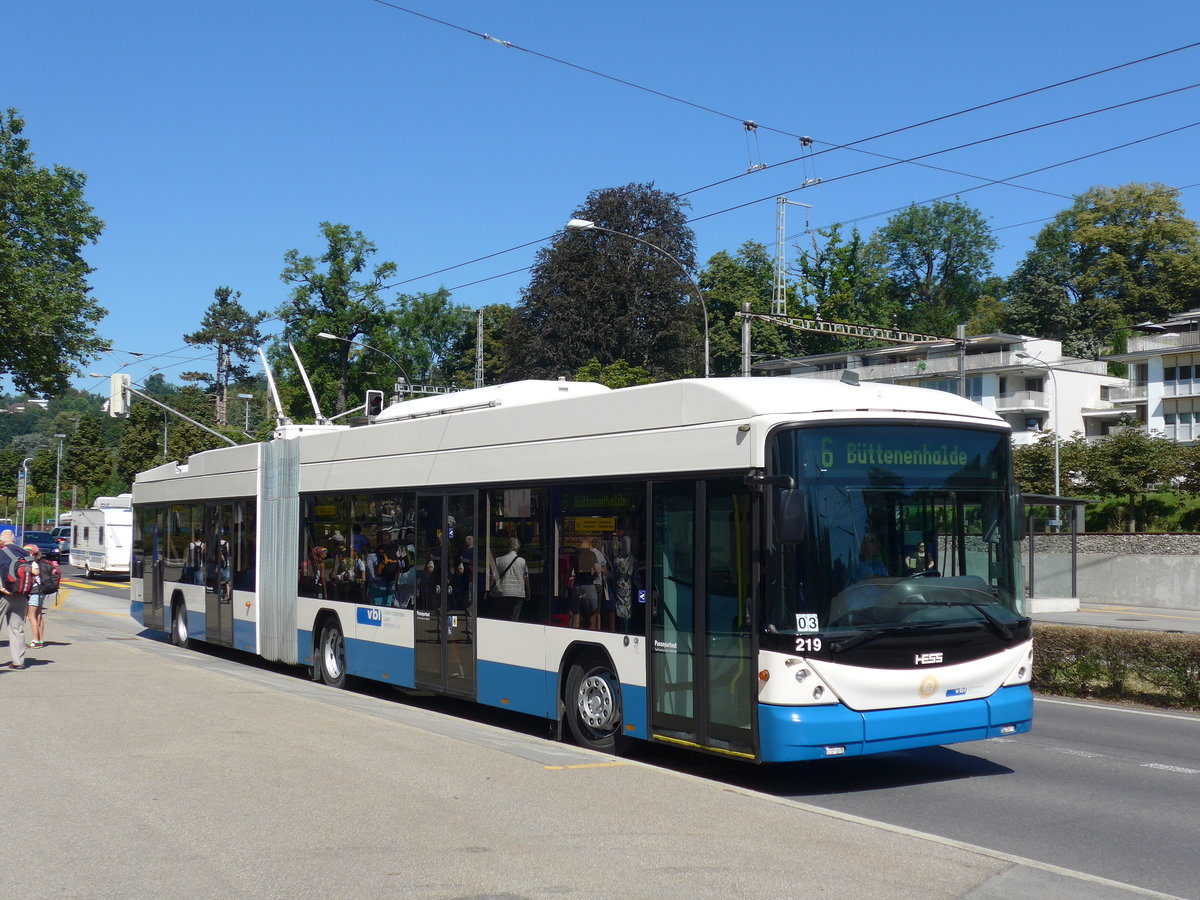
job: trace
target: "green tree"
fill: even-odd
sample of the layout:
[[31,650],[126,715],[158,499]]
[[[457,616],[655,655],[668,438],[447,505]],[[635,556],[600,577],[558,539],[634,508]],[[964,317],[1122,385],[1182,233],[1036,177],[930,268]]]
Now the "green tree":
[[[826,321],[890,327],[902,311],[901,305],[889,295],[887,257],[881,242],[865,240],[857,228],[852,228],[849,237],[843,237],[840,224],[819,230],[814,234],[811,250],[799,248],[799,284],[801,294],[813,313]],[[809,338],[808,353],[834,352],[864,345],[867,341],[821,335]]]
[[401,295],[397,300],[394,322],[389,333],[375,335],[373,343],[387,345],[394,335],[399,337],[400,356],[407,361],[409,376],[417,382],[449,386],[453,381],[456,360],[454,354],[468,336],[473,340],[475,332],[475,312],[464,305],[452,303],[448,290],[442,288],[433,293],[415,296]]
[[[771,314],[773,307],[774,283],[774,262],[764,244],[749,240],[741,246],[734,257],[722,250],[711,257],[706,268],[700,273],[699,282],[708,299],[709,313],[712,322],[711,349],[714,372],[740,373],[742,362],[741,334],[742,320],[738,314],[747,303],[751,313],[760,315]],[[761,319],[752,319],[750,340],[752,354],[757,357],[775,358],[799,355],[804,345],[804,333]],[[804,312],[796,308],[795,286],[788,286],[786,299],[793,314]]]
[[[359,392],[374,384],[367,374],[375,360],[365,361],[352,342],[396,331],[396,317],[381,297],[385,280],[397,272],[394,262],[381,262],[368,270],[370,259],[378,250],[361,232],[353,231],[347,225],[322,222],[320,228],[327,247],[319,257],[303,255],[294,249],[287,251],[281,280],[292,286],[290,299],[277,310],[283,322],[282,346],[273,347],[272,358],[277,369],[297,375],[293,383],[298,385],[298,374],[285,344],[293,343],[304,362],[323,411],[339,413],[348,410],[351,391]],[[303,391],[294,387],[288,393],[292,413],[299,418],[307,416],[308,400]],[[318,333],[334,334],[339,340],[318,339]]]
[[1126,327],[1143,320],[1160,321],[1171,313],[1200,305],[1200,233],[1195,222],[1184,216],[1178,190],[1161,184],[1130,183],[1121,187],[1093,187],[1042,229],[1031,250],[1010,281],[1010,329],[1063,340],[1067,351],[1084,357],[1118,347]]
[[[613,231],[562,232],[538,252],[532,275],[510,322],[505,344],[511,378],[548,378],[572,374],[594,358],[604,367],[621,358],[661,379],[704,373],[702,306],[681,266],[689,272],[695,268],[695,239],[685,220],[684,203],[678,196],[655,189],[652,184],[633,184],[593,191],[572,215]],[[624,235],[633,235],[660,248],[673,259]]]
[[902,306],[899,325],[908,329],[934,335],[953,336],[959,324],[967,322],[974,311],[983,280],[990,274],[993,254],[998,245],[981,212],[960,201],[939,201],[923,206],[911,206],[892,216],[872,238],[886,256],[892,297]]
[[106,481],[113,470],[113,452],[105,442],[100,417],[96,416],[83,416],[64,449],[63,466],[63,477],[66,482],[79,486],[82,490],[79,499],[80,505],[86,506],[90,499],[91,490]]
[[10,375],[19,390],[45,394],[66,390],[71,373],[105,347],[94,327],[106,313],[89,294],[87,277],[92,270],[81,256],[84,245],[96,242],[104,225],[84,199],[85,175],[60,165],[49,169],[37,165],[23,134],[25,122],[13,108],[0,117],[0,304],[6,311],[3,340],[0,344],[0,372]]
[[599,383],[614,389],[650,383],[654,380],[646,370],[631,366],[623,360],[619,360],[604,367],[594,358],[576,372],[575,380]]
[[228,389],[230,384],[249,377],[250,370],[245,361],[252,358],[263,339],[258,327],[267,318],[265,313],[249,313],[240,302],[241,293],[222,285],[214,291],[214,301],[207,309],[199,330],[183,336],[186,343],[214,348],[217,355],[215,375],[210,388],[216,395],[216,425],[224,427],[228,422]]
[[[1015,448],[1013,452],[1013,469],[1018,486],[1023,493],[1055,495],[1054,464],[1054,452],[1055,436],[1051,430],[1040,434],[1035,442]],[[1078,496],[1080,492],[1078,485],[1084,482],[1088,445],[1082,436],[1077,433],[1070,438],[1062,438],[1059,443],[1059,492],[1064,496]]]
[[453,341],[447,355],[449,370],[450,384],[462,388],[469,388],[475,386],[476,358],[477,316],[483,314],[483,328],[484,385],[500,384],[509,381],[505,342],[505,335],[514,311],[512,306],[494,302],[470,313],[470,323]]
[[168,461],[162,454],[163,416],[168,415],[148,402],[136,402],[131,405],[125,429],[118,445],[116,473],[127,485],[131,485],[136,474]]
[[1123,496],[1128,498],[1131,513],[1128,523],[1130,531],[1141,530],[1145,524],[1145,494],[1165,487],[1172,478],[1181,473],[1183,466],[1179,445],[1159,435],[1148,435],[1140,426],[1131,426],[1111,433],[1089,446],[1082,473],[1088,487],[1100,496]]

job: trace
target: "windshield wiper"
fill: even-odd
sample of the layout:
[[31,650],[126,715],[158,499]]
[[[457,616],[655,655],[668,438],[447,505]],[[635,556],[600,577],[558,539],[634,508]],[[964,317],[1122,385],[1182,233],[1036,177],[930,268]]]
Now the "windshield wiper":
[[892,625],[869,631],[863,631],[843,640],[831,643],[831,649],[834,654],[839,654],[874,640],[881,637],[909,631],[926,630],[943,626],[946,623],[936,622],[928,623],[909,623]]
[[[904,601],[899,605],[957,607],[970,607],[979,612],[993,629],[1006,640],[1013,639],[1013,631],[1001,620],[988,610],[984,602],[980,601],[958,600],[930,600],[926,601]],[[1027,620],[1020,620],[1021,624]]]

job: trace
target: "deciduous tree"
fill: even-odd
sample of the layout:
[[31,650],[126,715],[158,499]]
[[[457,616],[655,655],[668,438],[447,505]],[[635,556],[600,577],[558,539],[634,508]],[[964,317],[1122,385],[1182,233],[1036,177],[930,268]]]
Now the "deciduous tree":
[[[684,213],[685,203],[678,196],[654,188],[653,184],[633,184],[593,191],[572,216],[614,231],[563,232],[538,252],[530,282],[514,312],[505,341],[511,378],[570,376],[594,358],[604,367],[621,359],[662,379],[704,373],[702,306],[681,266],[690,273],[695,267],[695,240]],[[634,235],[662,249],[664,254],[624,235]]]
[[892,297],[902,305],[900,326],[913,330],[936,335],[953,336],[958,325],[967,322],[974,310],[982,281],[991,273],[992,255],[998,245],[982,214],[962,201],[939,200],[927,205],[910,207],[892,216],[873,238],[887,258]]
[[1200,305],[1200,233],[1195,222],[1184,216],[1178,190],[1161,184],[1132,183],[1118,187],[1096,187],[1081,195],[1070,208],[1061,212],[1039,232],[1034,246],[1010,281],[1010,330],[1063,340],[1067,351],[1083,356],[1117,348],[1126,327],[1144,320],[1160,321],[1171,313]]
[[19,390],[44,394],[65,390],[71,373],[103,349],[106,342],[98,336],[95,327],[106,312],[90,295],[87,277],[92,270],[82,256],[83,247],[97,240],[104,226],[84,197],[85,175],[63,166],[39,167],[23,134],[25,122],[14,108],[0,114],[0,304],[5,310],[4,339],[0,344],[0,373],[9,374]]

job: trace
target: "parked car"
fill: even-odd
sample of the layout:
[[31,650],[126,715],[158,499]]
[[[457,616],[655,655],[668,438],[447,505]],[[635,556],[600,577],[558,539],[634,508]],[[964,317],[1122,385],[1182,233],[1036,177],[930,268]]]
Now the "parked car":
[[45,559],[59,561],[60,553],[58,541],[48,532],[26,530],[20,540],[21,546],[32,544],[37,546]]
[[51,536],[55,538],[58,544],[59,562],[69,560],[69,555],[71,536],[71,525],[54,527],[50,531]]

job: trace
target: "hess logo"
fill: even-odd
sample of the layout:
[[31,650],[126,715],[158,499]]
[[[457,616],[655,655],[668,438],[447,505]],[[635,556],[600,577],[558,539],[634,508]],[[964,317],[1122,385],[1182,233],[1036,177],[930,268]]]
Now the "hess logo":
[[929,652],[916,654],[914,660],[914,665],[937,665],[943,662],[943,652]]

